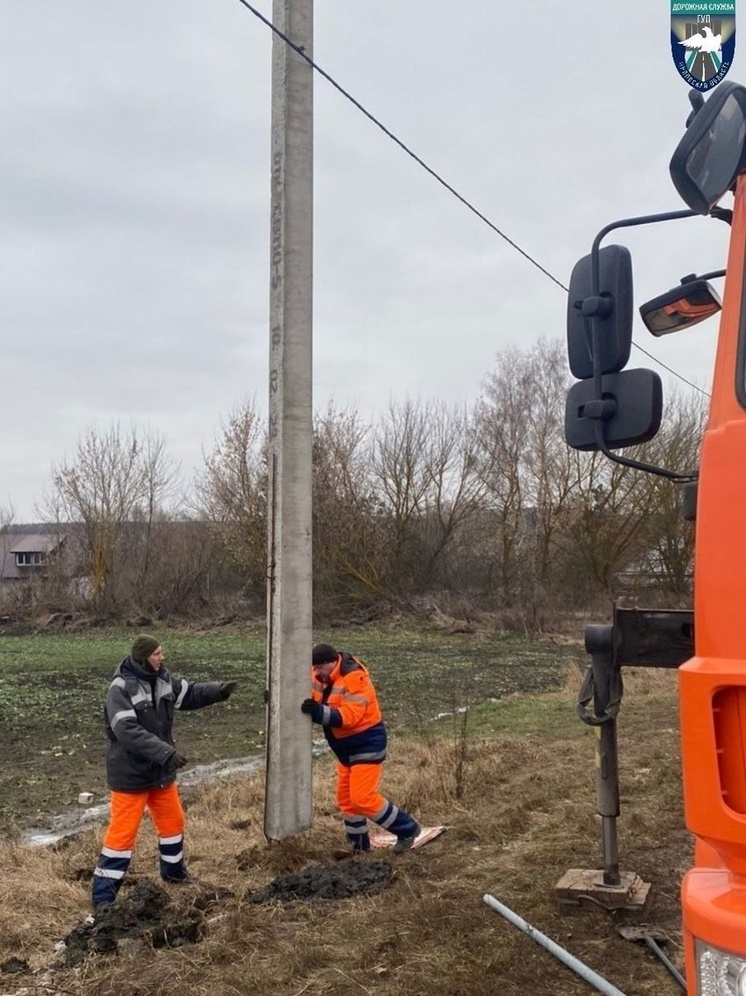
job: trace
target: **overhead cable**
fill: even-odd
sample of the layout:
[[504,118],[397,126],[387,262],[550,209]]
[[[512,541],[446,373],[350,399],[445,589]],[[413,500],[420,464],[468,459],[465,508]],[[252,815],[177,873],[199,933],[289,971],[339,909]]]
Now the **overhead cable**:
[[[269,19],[258,10],[247,0],[238,1],[252,13],[286,44],[291,48],[314,70],[328,82],[389,138],[396,144],[422,168],[493,231],[567,294],[569,288],[529,253],[520,246],[488,218],[420,157],[305,52],[304,47],[296,44]],[[709,393],[702,389],[633,341],[633,345],[656,363],[687,385],[705,396],[710,397]]]

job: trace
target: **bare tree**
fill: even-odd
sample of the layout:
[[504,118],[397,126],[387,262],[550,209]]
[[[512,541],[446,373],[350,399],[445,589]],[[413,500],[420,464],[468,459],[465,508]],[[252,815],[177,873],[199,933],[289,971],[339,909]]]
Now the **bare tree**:
[[527,506],[531,508],[534,527],[534,553],[533,560],[534,582],[540,592],[546,592],[551,584],[556,550],[555,537],[565,509],[571,501],[578,466],[577,453],[568,447],[564,438],[564,416],[566,396],[570,381],[564,344],[559,340],[541,339],[526,356],[532,371],[531,394],[526,400],[528,428],[523,459],[524,494]]
[[[484,487],[485,503],[491,514],[488,528],[494,535],[492,560],[496,563],[498,590],[502,601],[510,604],[520,595],[525,596],[526,582],[548,573],[550,546],[559,506],[566,502],[569,486],[567,449],[560,431],[567,378],[564,359],[559,343],[542,340],[527,353],[514,348],[498,354],[494,370],[486,378],[476,411],[475,429],[477,438],[476,466]],[[537,533],[540,538],[537,557]]]
[[254,399],[247,399],[230,413],[222,428],[222,435],[205,459],[205,470],[196,482],[198,514],[214,525],[225,558],[239,574],[244,588],[257,597],[263,597],[266,574],[267,475],[266,468],[266,428],[257,411]]
[[[132,541],[132,523],[149,520],[167,496],[173,475],[173,469],[166,455],[162,439],[148,431],[139,435],[135,426],[124,432],[118,424],[104,431],[91,427],[79,441],[72,459],[54,467],[52,506],[60,521],[82,523],[85,536],[91,599],[97,610],[111,610],[122,597],[128,558],[123,547],[125,539]],[[117,565],[121,567],[118,587],[113,583]]]
[[[694,526],[682,518],[682,486],[661,477],[649,476],[647,484],[651,491],[651,512],[647,537],[647,551],[644,558],[643,568],[679,600],[691,594],[694,548]],[[661,431],[653,440],[640,449],[640,456],[649,463],[683,472],[696,470],[707,413],[706,399],[702,395],[674,393],[667,399]]]
[[447,554],[454,548],[463,525],[479,510],[483,485],[475,471],[474,438],[468,413],[464,408],[436,402],[407,401],[392,404],[377,424],[372,447],[372,468],[382,507],[388,521],[392,559],[390,582],[401,595],[427,591],[436,583],[445,584]]
[[[15,510],[11,503],[0,506],[0,565],[4,564],[7,555],[12,541],[8,531],[15,517]],[[0,594],[3,596],[1,600],[3,605],[6,601],[6,594],[3,590]]]
[[8,530],[13,523],[15,518],[15,510],[11,503],[7,505],[0,505],[0,556],[4,558],[8,550],[8,540],[9,542]]
[[387,584],[392,552],[389,547],[387,529],[375,491],[369,464],[368,441],[369,429],[353,409],[338,410],[331,404],[314,419],[313,470],[314,546],[314,600],[317,607],[369,602],[388,597]]
[[426,474],[427,486],[421,508],[417,530],[421,537],[422,557],[420,574],[422,586],[427,589],[436,584],[445,585],[449,582],[447,561],[455,559],[457,547],[466,526],[480,510],[485,489],[484,484],[476,472],[475,437],[468,411],[462,407],[435,402],[422,405],[422,417],[428,428],[426,444],[422,457]]
[[614,574],[639,560],[645,549],[645,534],[651,507],[651,497],[645,481],[631,468],[608,461],[602,454],[579,454],[576,466],[577,475],[573,484],[572,501],[565,510],[559,542],[580,592],[587,595],[589,579],[603,590],[610,591]]
[[[665,478],[611,462],[601,454],[577,454],[577,472],[558,536],[558,546],[564,551],[565,590],[573,590],[581,600],[589,596],[588,580],[592,578],[601,590],[644,590],[650,598],[650,587],[682,598],[690,589],[694,535],[692,527],[681,516],[681,486]],[[705,407],[697,397],[673,395],[666,407],[666,414],[658,437],[643,446],[629,448],[627,455],[657,466],[683,471],[695,470],[704,425]]]
[[213,579],[216,560],[216,536],[208,523],[182,517],[174,518],[157,515],[149,533],[149,568],[140,593],[140,604],[147,606],[148,610],[162,617],[204,611],[213,596]]
[[142,590],[145,586],[152,564],[154,530],[158,528],[159,523],[170,521],[176,511],[175,499],[178,467],[166,451],[165,441],[162,437],[148,433],[144,436],[141,447],[140,461],[145,480],[145,495],[135,513],[141,528],[137,530],[141,548],[139,572],[134,573],[136,588]]
[[393,557],[400,562],[409,560],[407,548],[413,539],[412,524],[425,510],[430,479],[426,456],[429,432],[429,427],[424,409],[411,399],[400,403],[391,403],[385,416],[379,420],[372,446],[372,467],[383,504],[391,518]]

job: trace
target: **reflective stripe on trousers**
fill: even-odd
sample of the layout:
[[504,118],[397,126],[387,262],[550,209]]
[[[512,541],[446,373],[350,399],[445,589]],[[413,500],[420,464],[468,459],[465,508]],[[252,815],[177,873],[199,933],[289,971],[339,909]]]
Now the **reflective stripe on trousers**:
[[370,850],[370,839],[367,827],[367,817],[362,817],[352,816],[345,814],[344,819],[347,840],[355,851],[366,851]]

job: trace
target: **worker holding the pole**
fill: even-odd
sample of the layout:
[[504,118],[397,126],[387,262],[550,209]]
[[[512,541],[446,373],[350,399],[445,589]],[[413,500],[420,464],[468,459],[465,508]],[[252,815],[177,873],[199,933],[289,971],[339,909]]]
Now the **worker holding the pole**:
[[326,738],[337,759],[337,804],[343,815],[347,839],[355,852],[370,850],[369,819],[398,838],[392,851],[403,854],[413,846],[421,828],[414,818],[378,792],[386,750],[387,736],[375,689],[366,666],[351,654],[338,652],[332,645],[322,643],[313,647],[311,673],[312,695],[301,704],[301,711],[322,727]]

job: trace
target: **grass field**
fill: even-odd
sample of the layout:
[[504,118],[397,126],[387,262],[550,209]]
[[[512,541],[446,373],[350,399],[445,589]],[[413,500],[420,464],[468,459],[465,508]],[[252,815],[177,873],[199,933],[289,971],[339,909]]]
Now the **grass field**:
[[[118,631],[44,634],[18,637],[0,636],[0,829],[43,824],[49,815],[74,803],[80,791],[91,791],[98,797],[105,796],[102,705],[113,670],[126,653],[133,637],[131,629]],[[559,688],[569,662],[580,654],[578,646],[464,634],[448,635],[423,629],[379,630],[334,630],[331,639],[370,662],[389,727],[417,728],[438,714],[515,692]],[[262,750],[264,724],[265,632],[220,629],[198,634],[181,631],[159,631],[171,672],[195,680],[238,679],[239,691],[222,708],[178,715],[175,733],[180,749],[193,764],[244,756]]]
[[[584,655],[577,644],[409,630],[362,630],[317,634],[366,657],[375,673],[392,733],[383,789],[427,825],[447,824],[447,833],[423,848],[395,858],[389,886],[375,895],[328,901],[251,904],[249,897],[280,875],[327,867],[332,875],[342,856],[343,833],[334,801],[334,766],[326,756],[314,766],[314,828],[278,844],[268,844],[262,833],[263,776],[239,777],[185,790],[189,866],[199,879],[230,891],[226,898],[205,913],[199,894],[171,889],[168,924],[198,923],[200,940],[177,947],[156,947],[151,935],[72,965],[53,946],[81,924],[89,909],[90,879],[100,845],[100,826],[49,848],[23,846],[17,831],[70,804],[80,787],[104,792],[100,704],[110,673],[132,633],[0,640],[0,672],[10,728],[2,776],[6,834],[0,836],[0,993],[9,994],[176,996],[360,996],[587,996],[590,986],[483,904],[484,893],[495,896],[628,996],[674,996],[680,988],[648,951],[621,938],[616,929],[626,918],[592,907],[570,914],[560,911],[553,889],[568,867],[600,868],[601,836],[594,795],[594,733],[576,718],[574,704]],[[622,807],[619,830],[621,868],[634,870],[653,886],[643,921],[670,936],[668,955],[681,967],[680,879],[691,860],[692,845],[683,823],[675,673],[632,669],[625,673],[625,696],[618,724]],[[257,746],[262,721],[263,643],[260,634],[221,631],[200,635],[160,633],[174,671],[192,677],[239,678],[242,690],[221,709],[178,717],[178,743],[193,762],[240,755]],[[121,897],[124,901],[144,883],[158,883],[155,840],[146,820]],[[375,851],[372,860],[394,856]]]

